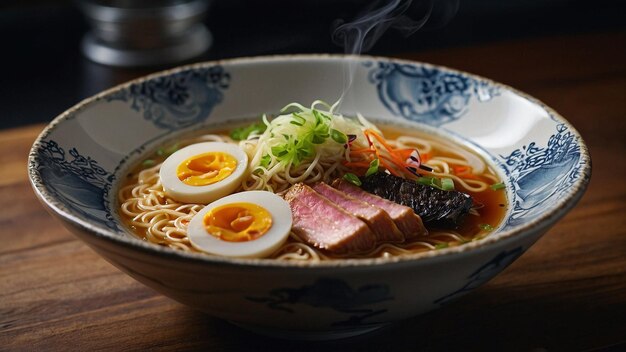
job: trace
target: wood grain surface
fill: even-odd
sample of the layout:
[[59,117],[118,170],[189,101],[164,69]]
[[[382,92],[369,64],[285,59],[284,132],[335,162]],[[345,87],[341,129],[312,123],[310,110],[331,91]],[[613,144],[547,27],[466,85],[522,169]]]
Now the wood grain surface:
[[538,98],[561,113],[579,130],[590,149],[593,162],[592,178],[587,192],[578,205],[516,262],[489,283],[463,298],[437,311],[402,322],[374,335],[332,343],[308,343],[281,341],[253,335],[227,323],[195,311],[158,294],[117,270],[76,239],[44,210],[31,190],[26,171],[26,159],[30,147],[43,125],[0,131],[0,195],[3,207],[0,213],[0,350],[193,350],[491,350],[585,350],[626,348],[626,137],[626,33],[600,33],[534,39],[408,54],[402,57],[445,65],[485,76],[520,89]]

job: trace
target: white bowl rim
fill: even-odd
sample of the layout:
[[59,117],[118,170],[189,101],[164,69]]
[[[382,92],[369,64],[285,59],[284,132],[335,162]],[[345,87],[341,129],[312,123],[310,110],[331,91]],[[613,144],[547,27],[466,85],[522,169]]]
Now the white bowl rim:
[[[28,162],[29,180],[39,200],[66,221],[73,223],[91,235],[115,245],[119,245],[151,255],[202,264],[241,266],[272,268],[327,268],[385,266],[396,264],[425,263],[444,261],[451,256],[470,251],[478,253],[495,243],[502,243],[513,237],[546,230],[573,208],[585,192],[591,176],[591,158],[587,147],[580,133],[561,115],[541,101],[528,94],[509,86],[481,76],[445,66],[412,60],[380,56],[329,54],[289,54],[281,55],[258,56],[206,61],[172,68],[137,78],[110,88],[83,100],[54,118],[42,131],[34,142],[29,153]],[[495,234],[458,246],[435,250],[386,258],[353,258],[328,260],[316,262],[308,261],[288,261],[264,258],[252,259],[234,258],[214,256],[201,253],[192,253],[160,246],[129,236],[122,236],[95,226],[57,206],[54,199],[46,190],[44,186],[33,177],[36,164],[35,158],[38,148],[46,136],[61,123],[81,110],[109,95],[137,83],[187,70],[218,65],[233,64],[275,63],[291,61],[305,61],[322,62],[330,60],[383,61],[393,63],[425,66],[463,75],[509,91],[544,109],[552,118],[565,125],[578,137],[582,167],[581,176],[557,203],[547,212],[529,222]]]

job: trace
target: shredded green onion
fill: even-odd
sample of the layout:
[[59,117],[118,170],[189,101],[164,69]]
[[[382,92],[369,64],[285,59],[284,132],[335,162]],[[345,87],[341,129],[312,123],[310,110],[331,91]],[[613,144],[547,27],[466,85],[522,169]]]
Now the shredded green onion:
[[361,186],[362,182],[360,180],[355,174],[351,173],[345,173],[343,177],[345,180],[357,186]]
[[[349,141],[346,133],[336,128],[330,127],[342,120],[334,114],[331,118],[332,110],[327,114],[315,108],[315,104],[326,106],[324,102],[315,102],[311,108],[306,108],[299,104],[289,104],[282,110],[285,111],[294,108],[298,110],[289,114],[279,116],[270,123],[265,117],[264,121],[270,133],[271,143],[270,153],[276,159],[270,159],[271,161],[266,167],[275,162],[282,163],[285,165],[291,163],[295,166],[299,165],[303,160],[311,158],[315,156],[319,145],[327,146],[326,142],[330,139],[342,146]],[[278,132],[282,138],[276,138],[273,132]],[[359,126],[355,123],[353,128]],[[262,159],[261,162],[266,161]]]
[[[239,144],[247,152],[249,159],[248,169],[252,172],[260,167],[265,172],[259,178],[260,182],[265,185],[273,175],[292,172],[302,164],[307,163],[307,170],[313,170],[319,162],[340,164],[348,158],[348,151],[347,144],[354,148],[367,148],[367,140],[362,132],[366,129],[375,129],[377,128],[360,115],[348,117],[334,111],[338,105],[329,105],[319,100],[312,103],[309,108],[297,103],[291,103],[281,110],[281,114],[272,118],[264,114],[257,126],[263,125],[263,132],[259,133],[251,126],[233,132],[233,139],[243,138],[250,131],[248,137]],[[360,183],[356,176],[351,179],[352,183]]]
[[443,249],[449,247],[449,244],[447,243],[439,243],[435,245],[435,249]]
[[142,166],[148,167],[151,166],[155,165],[155,160],[151,159],[147,159],[142,162]]

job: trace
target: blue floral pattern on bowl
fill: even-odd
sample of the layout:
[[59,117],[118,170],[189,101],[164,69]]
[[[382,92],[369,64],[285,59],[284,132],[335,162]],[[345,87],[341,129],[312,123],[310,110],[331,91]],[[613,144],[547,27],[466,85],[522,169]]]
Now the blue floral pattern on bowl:
[[[589,155],[580,136],[562,117],[530,96],[486,79],[433,65],[392,59],[308,55],[227,60],[188,66],[134,81],[81,102],[55,119],[34,143],[29,160],[29,173],[36,192],[53,214],[63,220],[70,230],[110,261],[136,279],[178,301],[243,326],[259,327],[264,334],[276,329],[307,336],[352,336],[441,306],[478,287],[509,265],[581,199],[591,171]],[[356,62],[358,67],[346,108],[399,125],[418,125],[428,132],[448,136],[481,152],[501,172],[508,191],[510,206],[503,223],[486,238],[459,246],[399,257],[297,264],[261,259],[238,259],[196,254],[160,248],[130,235],[118,214],[115,188],[131,165],[153,149],[195,129],[222,128],[228,124],[248,122],[250,117],[263,112],[272,112],[293,100],[306,103],[323,95],[333,96],[343,83],[340,71]]]
[[129,102],[133,110],[143,112],[144,118],[150,121],[159,128],[173,130],[188,127],[205,120],[210,114],[213,108],[223,100],[224,92],[230,85],[231,75],[220,66],[194,68],[163,76],[135,83],[106,97],[107,101],[118,101]]
[[112,230],[120,230],[112,216],[110,208],[109,193],[115,176],[100,166],[97,161],[80,154],[76,148],[69,149],[68,153],[54,141],[48,140],[41,143],[39,147],[36,159],[38,166],[34,171],[43,182],[50,193],[67,208],[86,219],[100,224]]
[[503,251],[474,271],[467,279],[468,281],[463,286],[451,293],[441,297],[434,301],[434,303],[444,305],[471,291],[480,286],[496,275],[522,255],[524,251],[521,246],[509,251]]
[[[475,79],[468,75],[422,65],[403,64],[388,62],[379,62],[378,64],[368,63],[370,83],[375,85],[380,102],[393,114],[408,120],[426,124],[432,126],[439,126],[459,120],[468,111],[471,98],[484,102],[500,95],[500,87],[487,81]],[[511,215],[507,218],[505,227],[512,227],[534,219],[543,212],[542,207],[545,201],[557,202],[570,189],[580,176],[580,142],[576,136],[568,130],[567,126],[550,114],[550,119],[555,123],[557,132],[550,137],[545,147],[538,147],[547,142],[535,141],[514,150],[507,156],[500,156],[497,160],[502,166],[508,178],[507,184],[511,186],[513,195]]]
[[459,73],[444,71],[438,68],[421,65],[414,65],[383,62],[379,62],[369,73],[369,81],[376,86],[379,98],[386,108],[395,115],[413,121],[424,123],[433,126],[439,126],[459,119],[467,110],[470,98],[474,97],[479,101],[487,101],[499,94],[499,88],[484,81],[480,81]]
[[554,203],[563,197],[580,177],[580,145],[577,137],[569,131],[566,125],[560,124],[556,125],[557,132],[550,137],[545,147],[540,147],[538,142],[532,142],[512,152],[507,156],[501,156],[505,165],[509,178],[509,183],[513,188],[514,198],[511,202],[512,208],[511,216],[507,219],[507,227],[522,224],[542,214],[546,210],[542,206],[546,201]]
[[330,278],[321,278],[312,284],[296,288],[280,288],[271,290],[267,297],[246,297],[250,301],[263,304],[271,309],[291,313],[295,312],[295,305],[302,304],[312,307],[323,308],[329,308],[341,313],[349,314],[347,319],[334,322],[332,326],[352,327],[357,326],[381,324],[378,322],[367,320],[388,310],[368,308],[368,306],[393,299],[388,286],[380,284],[371,284],[362,286],[355,289],[344,281]]

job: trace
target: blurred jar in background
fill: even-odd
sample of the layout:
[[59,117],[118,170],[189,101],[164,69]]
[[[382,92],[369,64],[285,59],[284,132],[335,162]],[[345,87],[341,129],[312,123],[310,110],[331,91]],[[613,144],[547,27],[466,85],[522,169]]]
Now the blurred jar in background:
[[90,25],[91,29],[84,37],[81,45],[84,55],[95,62],[108,65],[129,67],[152,66],[172,64],[191,59],[202,54],[210,47],[212,40],[210,32],[202,22],[206,15],[209,7],[209,0],[80,0],[78,4]]

